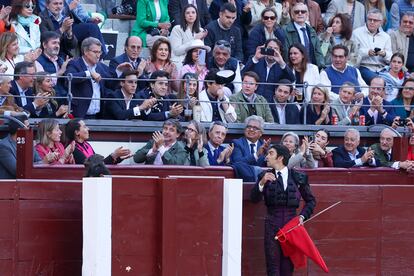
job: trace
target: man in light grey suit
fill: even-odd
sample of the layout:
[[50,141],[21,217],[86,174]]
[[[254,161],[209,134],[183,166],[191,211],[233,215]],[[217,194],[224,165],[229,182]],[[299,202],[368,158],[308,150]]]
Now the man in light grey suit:
[[339,92],[339,97],[332,101],[331,105],[333,110],[333,114],[336,114],[338,117],[338,125],[352,125],[352,119],[359,110],[363,101],[358,102],[360,103],[352,104],[355,99],[355,85],[351,82],[344,82],[344,84],[340,87]]
[[[16,179],[16,158],[17,154],[16,149],[16,144],[17,130],[22,127],[15,121],[9,120],[8,124],[9,130],[9,134],[4,139],[0,140],[0,179]],[[17,119],[22,122],[28,127],[28,117],[24,115],[20,115],[15,117]],[[34,162],[40,162],[41,160],[39,156],[35,150],[34,152]]]

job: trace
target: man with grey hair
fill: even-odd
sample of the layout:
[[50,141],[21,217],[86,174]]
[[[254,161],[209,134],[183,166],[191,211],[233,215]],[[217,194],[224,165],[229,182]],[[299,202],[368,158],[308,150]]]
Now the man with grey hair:
[[229,145],[227,147],[223,146],[224,141],[228,131],[227,124],[220,121],[215,121],[210,124],[208,135],[208,143],[204,146],[208,154],[208,158],[210,166],[221,166],[226,165],[230,163],[230,157],[233,151],[234,147],[235,146]]
[[382,12],[378,9],[371,9],[367,14],[366,25],[360,27],[354,30],[352,38],[357,45],[359,45],[358,54],[358,60],[360,60],[360,65],[359,69],[362,76],[366,83],[370,83],[372,80],[384,66],[388,64],[392,55],[391,38],[381,27],[383,23],[383,17]]
[[386,167],[390,167],[396,169],[403,169],[409,171],[414,170],[414,161],[395,161],[392,155],[392,151],[394,143],[394,137],[396,137],[396,133],[388,128],[384,128],[380,134],[380,142],[375,144],[370,147],[374,152],[375,158],[381,162],[382,166]]
[[[399,30],[390,30],[389,34],[391,38],[392,49],[393,53],[399,53],[404,55],[405,59],[405,65],[410,73],[414,71],[414,35],[413,37],[414,29],[414,12],[405,12],[402,16],[400,21]],[[409,49],[411,45],[411,50]]]
[[378,160],[373,160],[375,156],[374,151],[369,148],[366,150],[362,147],[360,147],[360,134],[358,130],[353,128],[350,128],[345,131],[344,138],[344,144],[336,148],[332,151],[333,157],[334,167],[349,168],[353,167],[370,166],[380,166],[381,162]]
[[73,110],[72,114],[78,118],[93,119],[103,117],[103,101],[99,100],[102,98],[106,98],[112,91],[105,87],[107,81],[103,78],[111,78],[109,67],[100,61],[100,57],[102,53],[101,48],[101,44],[99,40],[90,36],[84,40],[81,46],[82,56],[70,61],[65,74],[73,78],[71,82],[72,83],[72,87],[71,91],[74,97],[83,97],[88,99],[73,99],[72,104]]

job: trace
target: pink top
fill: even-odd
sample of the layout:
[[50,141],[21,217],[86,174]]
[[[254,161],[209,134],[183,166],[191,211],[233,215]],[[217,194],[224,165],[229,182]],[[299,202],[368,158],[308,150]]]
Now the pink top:
[[[58,164],[62,164],[62,163],[58,161],[63,157],[65,153],[65,149],[61,142],[55,142],[53,148],[48,148],[50,147],[40,144],[36,144],[35,148],[42,160],[48,153],[52,152],[56,152],[60,155],[58,155],[59,158],[51,163],[49,163],[53,165]],[[64,164],[75,164],[74,159],[72,153],[67,159],[66,157]]]

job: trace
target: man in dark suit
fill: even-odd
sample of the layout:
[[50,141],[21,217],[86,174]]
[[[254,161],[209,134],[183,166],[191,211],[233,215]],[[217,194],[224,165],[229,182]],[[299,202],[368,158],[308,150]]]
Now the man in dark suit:
[[382,166],[389,167],[396,169],[403,169],[409,171],[414,170],[414,161],[395,161],[392,155],[392,151],[394,139],[396,135],[393,131],[385,127],[380,134],[380,142],[375,144],[370,147],[374,152],[375,158],[381,162]]
[[185,7],[191,4],[196,6],[198,13],[198,17],[200,21],[200,25],[204,28],[210,21],[211,20],[210,15],[208,9],[206,0],[170,0],[168,3],[168,12],[173,26],[176,25],[180,25],[181,23],[181,19],[182,13]]
[[[43,107],[47,104],[49,98],[43,97],[39,97],[33,98],[34,96],[33,86],[35,77],[33,76],[36,72],[34,63],[30,62],[23,61],[16,64],[14,72],[15,76],[11,84],[12,86],[10,90],[10,93],[15,96],[15,103],[27,111],[33,116],[36,116],[36,112],[40,112]],[[20,74],[22,76],[16,76]]]
[[140,100],[139,104],[142,104],[145,100],[153,98],[156,99],[156,103],[153,104],[151,108],[146,113],[145,120],[156,121],[163,121],[170,118],[182,119],[181,113],[183,112],[183,106],[175,102],[176,98],[173,94],[168,94],[168,86],[169,74],[164,71],[159,70],[152,73],[149,80],[151,86],[139,92],[137,96]]
[[136,152],[133,158],[136,163],[141,163],[159,165],[184,165],[187,158],[187,153],[185,149],[183,144],[177,140],[180,136],[182,132],[182,127],[178,120],[173,119],[169,119],[164,122],[162,132],[156,131],[152,136],[152,140],[148,142],[145,146]]
[[293,87],[292,82],[286,79],[283,79],[278,82],[280,84],[276,88],[274,95],[271,102],[269,102],[271,111],[274,118],[275,123],[284,124],[300,124],[300,112],[295,103],[289,103],[289,99],[292,95],[293,91]]
[[135,71],[127,71],[121,75],[121,88],[117,90],[108,97],[115,100],[109,100],[105,102],[106,107],[105,112],[106,110],[105,118],[108,119],[123,120],[138,119],[142,119],[146,116],[145,112],[150,109],[158,101],[154,98],[146,99],[142,102],[141,102],[136,95],[137,80],[137,76]]
[[381,77],[374,77],[371,81],[369,89],[369,94],[367,98],[364,98],[362,106],[360,110],[360,115],[365,115],[365,125],[383,124],[390,125],[392,124],[395,117],[395,113],[391,103],[385,100],[385,80]]
[[381,162],[377,159],[374,159],[375,155],[373,150],[369,148],[366,152],[364,148],[359,146],[360,142],[360,134],[358,130],[353,128],[350,128],[345,131],[344,138],[344,145],[339,146],[332,151],[333,157],[334,167],[349,168],[353,167],[368,166],[381,166]]
[[106,87],[107,80],[102,79],[105,78],[111,78],[108,66],[99,61],[102,53],[101,48],[101,44],[99,40],[90,36],[84,40],[81,47],[82,52],[82,56],[76,59],[70,61],[67,67],[66,75],[73,77],[72,82],[72,91],[73,97],[85,97],[88,99],[72,99],[72,113],[75,117],[89,119],[103,118],[104,113],[103,108],[104,106],[101,98],[106,98],[112,91]]
[[[16,166],[17,150],[16,146],[17,130],[22,127],[19,123],[9,119],[8,126],[8,135],[0,141],[0,179],[16,179]],[[23,115],[15,116],[15,119],[21,122],[28,128],[29,124],[27,116]],[[34,162],[40,162],[41,160],[39,156],[35,150],[33,152],[34,156],[33,157]]]
[[[249,71],[254,71],[259,75],[260,79],[259,83],[278,83],[280,79],[289,79],[292,83],[295,81],[295,77],[291,68],[287,65],[283,59],[281,52],[282,47],[281,42],[277,39],[270,39],[265,42],[264,48],[266,49],[273,50],[274,54],[272,55],[261,55],[261,47],[257,48],[254,56],[249,58],[247,62],[242,71],[242,74]],[[265,97],[268,102],[272,101],[274,96],[275,86],[266,84],[259,84],[258,88],[256,93]]]
[[[145,60],[139,57],[142,49],[142,41],[140,37],[136,36],[129,36],[125,42],[124,49],[124,53],[120,55],[115,57],[110,61],[109,66],[111,74],[115,77],[120,77],[124,71],[128,71],[133,70],[137,74],[139,81],[138,80],[137,91],[144,89],[147,85],[144,70],[147,64]],[[111,88],[119,89],[119,82],[115,81],[111,81]]]
[[226,147],[222,145],[224,142],[227,132],[227,125],[220,121],[216,121],[212,123],[211,122],[208,133],[209,142],[204,146],[206,149],[208,154],[208,158],[210,166],[222,166],[230,163],[230,157],[233,151],[234,146],[230,145]]
[[307,175],[287,168],[287,166],[290,156],[289,150],[283,145],[272,145],[269,149],[265,158],[268,167],[272,167],[272,171],[263,172],[251,191],[250,199],[255,203],[259,202],[264,198],[267,209],[267,214],[265,217],[265,251],[267,271],[267,275],[279,275],[288,276],[293,274],[293,264],[289,257],[285,257],[282,252],[279,241],[276,241],[274,238],[279,229],[296,216],[296,211],[299,207],[301,196],[306,203],[300,212],[299,219],[301,223],[310,218],[316,205],[316,201],[311,191],[308,181]]

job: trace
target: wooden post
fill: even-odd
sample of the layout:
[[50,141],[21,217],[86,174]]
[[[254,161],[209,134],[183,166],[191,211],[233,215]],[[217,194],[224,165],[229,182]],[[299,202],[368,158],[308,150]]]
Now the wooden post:
[[16,142],[17,150],[16,178],[21,179],[30,178],[30,175],[33,168],[33,129],[18,129],[17,134]]

